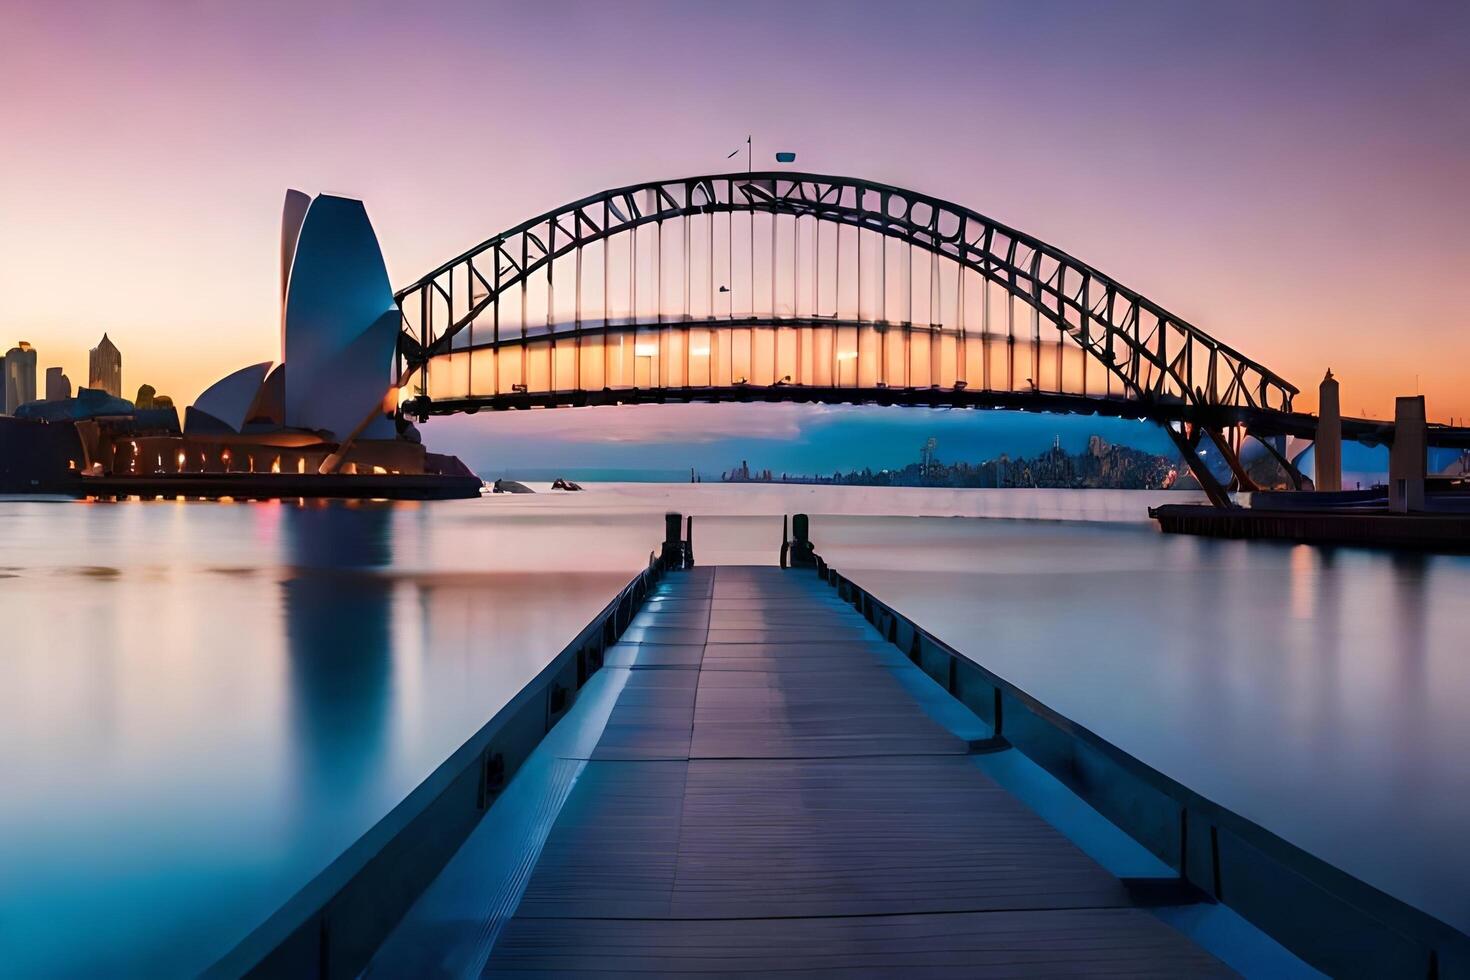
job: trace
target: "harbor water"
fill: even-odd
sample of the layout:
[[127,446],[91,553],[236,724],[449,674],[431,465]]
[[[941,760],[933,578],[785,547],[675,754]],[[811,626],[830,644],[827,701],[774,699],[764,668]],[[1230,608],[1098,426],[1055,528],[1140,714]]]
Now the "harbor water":
[[967,655],[1175,778],[1378,887],[1470,932],[1470,863],[1458,835],[1469,822],[1470,669],[1462,645],[1470,625],[1470,559],[1162,536],[1142,517],[1162,495],[1138,492],[877,490],[842,487],[595,485],[583,493],[545,493],[423,504],[0,503],[0,962],[15,975],[188,976],[212,964],[385,814],[528,681],[649,560],[667,509],[695,515],[694,548],[698,562],[774,563],[783,513],[808,512],[823,557]]

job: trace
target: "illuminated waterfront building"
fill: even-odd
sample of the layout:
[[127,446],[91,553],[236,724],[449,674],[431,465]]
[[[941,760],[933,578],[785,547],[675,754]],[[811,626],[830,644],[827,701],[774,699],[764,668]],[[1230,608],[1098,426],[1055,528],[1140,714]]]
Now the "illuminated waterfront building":
[[[106,335],[90,353],[90,384],[72,396],[59,368],[47,373],[48,390],[60,397],[27,405],[19,414],[21,422],[63,424],[70,441],[51,455],[67,464],[52,466],[45,476],[58,486],[72,473],[84,488],[88,479],[173,477],[183,475],[240,474],[239,484],[217,480],[212,489],[268,494],[276,482],[247,479],[250,474],[326,477],[395,476],[443,477],[411,484],[415,493],[478,494],[480,482],[456,457],[427,453],[414,426],[396,416],[392,367],[402,316],[394,301],[377,239],[361,201],[292,191],[287,194],[281,241],[282,360],[261,362],[238,369],[206,389],[181,417],[170,400],[144,384],[133,402],[122,398],[121,354]],[[22,343],[30,367],[29,388],[17,387],[14,404],[34,398],[34,352]]]
[[105,397],[121,390],[121,357],[106,335],[91,355],[92,393],[30,414],[32,418],[75,421],[90,476],[143,476],[174,474],[407,474],[472,475],[456,458],[426,453],[413,426],[392,417],[391,370],[401,320],[375,234],[361,201],[289,191],[286,198],[281,237],[281,359],[241,367],[210,386],[183,412],[182,427],[172,405],[163,405],[146,384],[133,404]]

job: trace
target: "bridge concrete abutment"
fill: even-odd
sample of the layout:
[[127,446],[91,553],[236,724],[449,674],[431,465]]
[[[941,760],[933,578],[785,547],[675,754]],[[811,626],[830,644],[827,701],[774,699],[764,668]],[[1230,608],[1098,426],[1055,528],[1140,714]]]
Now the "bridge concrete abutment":
[[1339,385],[1329,369],[1319,388],[1319,408],[1316,437],[1314,445],[1315,471],[1314,486],[1319,491],[1340,491],[1342,487],[1342,429],[1340,409]]
[[1397,398],[1393,439],[1390,454],[1389,477],[1389,509],[1394,512],[1405,513],[1423,510],[1427,469],[1427,427],[1425,401],[1422,395]]

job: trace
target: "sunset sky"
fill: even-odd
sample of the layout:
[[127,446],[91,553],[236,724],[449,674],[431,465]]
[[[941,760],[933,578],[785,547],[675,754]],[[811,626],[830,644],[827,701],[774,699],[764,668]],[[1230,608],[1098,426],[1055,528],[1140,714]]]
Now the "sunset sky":
[[[0,2],[0,342],[26,340],[84,384],[86,352],[106,330],[124,352],[126,387],[148,382],[185,404],[226,371],[278,355],[277,237],[281,196],[288,186],[364,199],[397,286],[521,219],[607,186],[723,170],[726,154],[753,133],[758,165],[778,149],[797,151],[801,169],[874,178],[958,202],[1059,245],[1271,367],[1304,389],[1298,407],[1315,408],[1315,385],[1329,365],[1342,380],[1344,412],[1391,417],[1393,395],[1423,390],[1432,419],[1470,416],[1470,289],[1470,5],[1462,3],[741,3],[163,3]],[[768,422],[726,407],[629,418],[622,437],[654,441]],[[553,439],[607,441],[608,417],[582,413],[556,423]],[[794,409],[773,414],[798,428],[830,423],[833,415]]]

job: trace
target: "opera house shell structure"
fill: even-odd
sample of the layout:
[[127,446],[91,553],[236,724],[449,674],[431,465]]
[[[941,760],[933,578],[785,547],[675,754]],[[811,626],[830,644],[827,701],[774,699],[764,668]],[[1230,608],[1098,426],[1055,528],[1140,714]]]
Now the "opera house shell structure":
[[182,432],[171,409],[166,423],[111,398],[106,409],[83,410],[98,400],[73,399],[70,407],[52,406],[52,412],[69,412],[80,440],[84,477],[103,479],[163,478],[206,474],[238,475],[242,487],[274,487],[276,480],[250,480],[248,474],[291,474],[342,483],[363,475],[433,477],[456,481],[463,495],[478,494],[479,482],[455,457],[426,453],[414,427],[394,414],[392,366],[401,321],[378,242],[362,201],[328,195],[308,196],[294,189],[286,194],[281,237],[281,359],[244,366],[211,385],[184,414]]
[[241,434],[248,426],[280,428],[319,435],[326,441],[393,438],[396,434],[383,408],[400,319],[376,236],[361,201],[327,195],[309,199],[301,191],[288,191],[283,212],[281,249],[282,357],[274,367],[269,362],[245,367],[221,379],[199,397],[186,420],[185,433],[217,426]]

